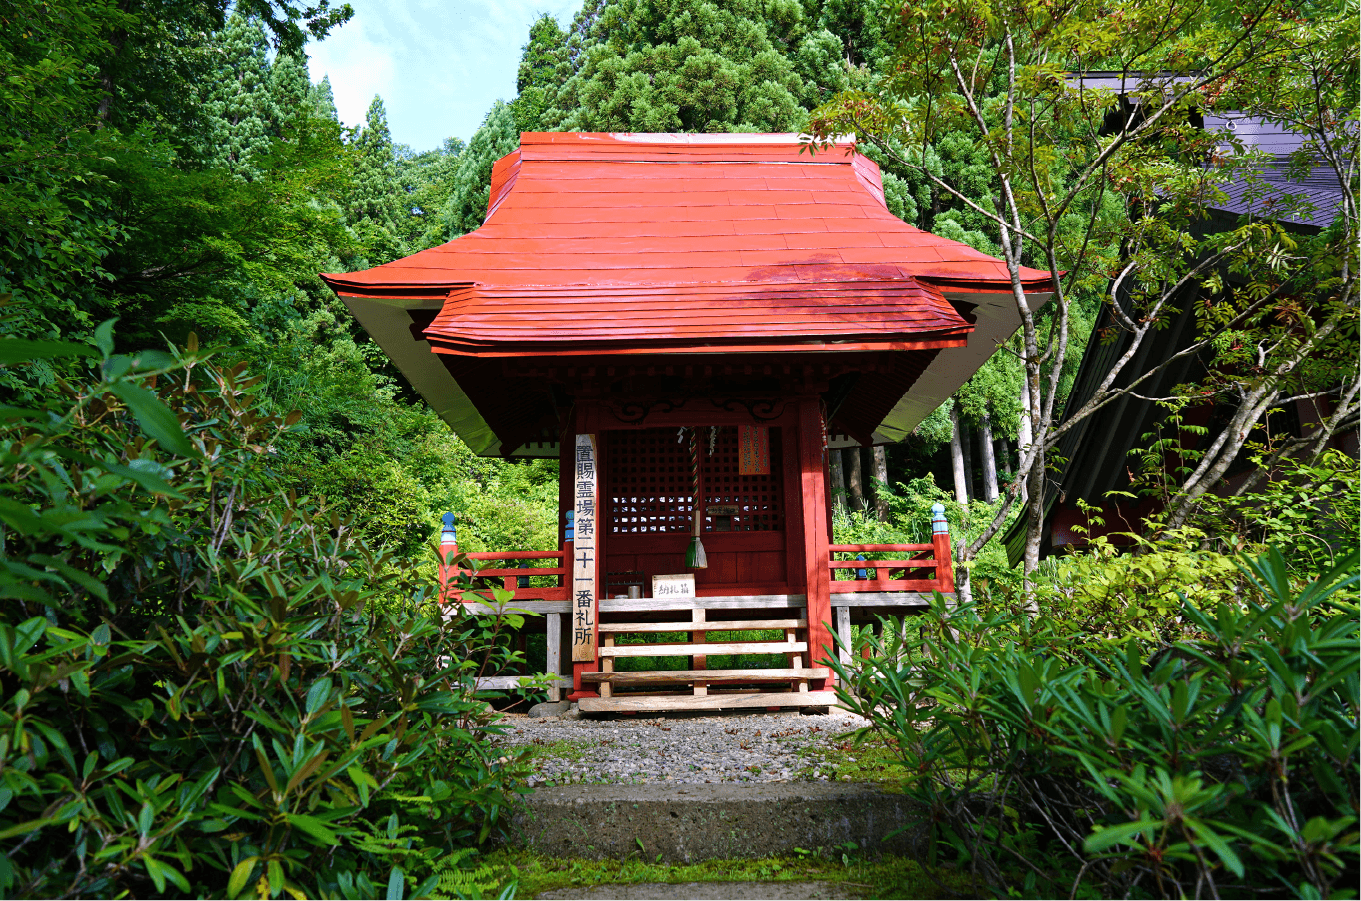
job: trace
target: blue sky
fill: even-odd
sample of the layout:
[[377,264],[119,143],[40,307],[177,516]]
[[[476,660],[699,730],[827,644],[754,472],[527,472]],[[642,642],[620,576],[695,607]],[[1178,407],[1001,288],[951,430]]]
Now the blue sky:
[[383,96],[394,140],[420,151],[439,146],[446,137],[470,138],[495,100],[513,98],[520,51],[527,38],[529,25],[543,12],[554,16],[565,28],[581,6],[581,0],[349,0],[356,15],[324,41],[309,45],[309,71],[314,82],[329,75],[341,121],[347,125],[360,124],[375,93]]

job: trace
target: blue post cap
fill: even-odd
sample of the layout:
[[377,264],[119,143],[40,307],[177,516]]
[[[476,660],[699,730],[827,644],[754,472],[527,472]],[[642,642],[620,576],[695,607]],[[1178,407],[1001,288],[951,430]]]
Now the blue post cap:
[[445,512],[442,517],[442,522],[441,543],[457,543],[456,522],[455,515],[451,512]]
[[937,502],[931,506],[932,518],[932,528],[933,534],[948,534],[948,522],[945,515],[945,506],[941,503]]
[[[856,571],[856,580],[863,581],[868,579],[867,570],[866,568],[858,568]],[[864,561],[867,559],[863,553],[861,554],[857,554],[856,561]]]
[[575,514],[574,510],[568,510],[564,512],[565,519],[564,542],[574,542],[574,524]]

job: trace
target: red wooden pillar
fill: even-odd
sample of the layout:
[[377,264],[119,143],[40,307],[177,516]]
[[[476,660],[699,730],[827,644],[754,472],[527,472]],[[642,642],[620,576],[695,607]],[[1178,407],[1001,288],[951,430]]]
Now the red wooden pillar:
[[936,503],[932,507],[932,537],[933,551],[936,562],[936,579],[938,586],[937,590],[943,593],[953,592],[955,588],[952,561],[952,554],[948,523],[943,504]]
[[[827,485],[824,476],[825,447],[819,397],[798,398],[798,437],[800,490],[803,518],[804,564],[807,607],[810,665],[816,666],[833,657],[834,647],[831,629],[830,581],[827,507]],[[829,678],[824,688],[830,688],[834,680]]]
[[444,605],[455,599],[451,595],[452,587],[450,582],[456,582],[458,575],[458,568],[446,562],[458,553],[455,515],[451,512],[445,512],[442,518],[442,527],[439,550],[440,557],[438,565],[438,572],[440,588],[439,599],[440,605]]

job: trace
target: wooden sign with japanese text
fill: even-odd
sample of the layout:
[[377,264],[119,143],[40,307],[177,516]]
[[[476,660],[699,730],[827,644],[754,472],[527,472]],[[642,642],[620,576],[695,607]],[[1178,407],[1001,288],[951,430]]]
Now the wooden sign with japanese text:
[[575,481],[574,492],[575,530],[572,567],[572,609],[572,662],[594,662],[596,658],[597,640],[596,628],[597,604],[596,554],[598,533],[597,527],[597,461],[595,435],[580,434],[576,436],[574,462]]
[[696,597],[695,586],[695,578],[693,573],[666,575],[657,575],[652,577],[652,597],[659,599],[692,598]]

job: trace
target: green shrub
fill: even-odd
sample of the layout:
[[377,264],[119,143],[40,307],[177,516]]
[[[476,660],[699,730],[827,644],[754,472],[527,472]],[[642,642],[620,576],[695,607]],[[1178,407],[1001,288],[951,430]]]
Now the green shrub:
[[271,450],[290,424],[262,412],[244,365],[220,370],[198,351],[114,356],[109,324],[98,330],[98,349],[52,342],[0,341],[0,363],[87,358],[39,396],[0,410],[0,634],[0,833],[0,892],[8,897],[105,896],[397,897],[439,884],[434,862],[451,850],[484,841],[499,827],[519,768],[484,741],[499,726],[472,692],[473,671],[488,648],[488,623],[439,616],[410,562],[369,550],[350,523],[316,503],[278,491]]
[[[1112,643],[1119,645],[1134,636],[1151,648],[1167,644],[1195,631],[1194,625],[1182,615],[1184,598],[1202,608],[1212,608],[1222,602],[1235,602],[1248,588],[1233,556],[1200,548],[1206,536],[1195,529],[1182,529],[1154,540],[1131,534],[1124,535],[1134,547],[1113,545],[1107,536],[1097,536],[1079,553],[1048,558],[1032,583],[1032,603],[1070,635],[1072,644],[1096,648]],[[993,598],[1019,605],[1021,593],[1018,582],[998,586]]]
[[1162,647],[1152,634],[1095,641],[1067,618],[980,606],[949,610],[939,599],[927,621],[915,666],[869,637],[875,656],[838,669],[842,702],[871,719],[867,729],[893,741],[913,779],[906,792],[921,805],[933,856],[953,853],[973,871],[980,890],[1027,897],[1354,896],[1358,873],[1358,557],[1356,551],[1308,585],[1292,582],[1286,560],[1274,550],[1238,562],[1243,592],[1236,598],[1178,599],[1185,626],[1176,642]]
[[[1276,547],[1297,576],[1327,569],[1340,555],[1361,544],[1361,469],[1356,458],[1336,449],[1326,449],[1316,463],[1288,458],[1277,461],[1259,486],[1240,496],[1203,495],[1193,521],[1206,533],[1230,548]],[[1261,468],[1265,462],[1259,457],[1253,460]]]

